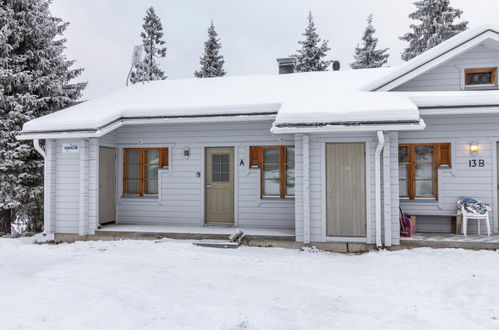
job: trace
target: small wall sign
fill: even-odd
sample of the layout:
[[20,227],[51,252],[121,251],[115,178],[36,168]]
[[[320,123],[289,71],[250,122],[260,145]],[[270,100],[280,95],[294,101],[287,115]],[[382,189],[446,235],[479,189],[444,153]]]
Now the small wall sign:
[[63,143],[62,146],[62,153],[79,153],[79,144],[77,143]]
[[485,160],[483,159],[472,159],[470,160],[469,161],[469,167],[473,168],[480,167],[480,168],[485,167]]

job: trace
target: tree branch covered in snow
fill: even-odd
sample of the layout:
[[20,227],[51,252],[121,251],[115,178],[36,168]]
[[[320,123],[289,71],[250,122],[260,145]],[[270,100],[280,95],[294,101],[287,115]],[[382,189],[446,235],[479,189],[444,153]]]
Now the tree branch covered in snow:
[[411,13],[409,16],[412,20],[419,21],[419,24],[411,24],[410,28],[412,31],[399,38],[409,42],[409,46],[402,52],[402,59],[407,61],[438,45],[444,41],[454,36],[467,29],[468,22],[464,21],[454,24],[454,21],[461,18],[463,11],[459,9],[455,9],[450,6],[450,0],[420,0],[413,3],[417,8],[415,12]]
[[50,0],[5,0],[0,7],[0,181],[0,221],[4,224],[0,230],[9,232],[11,220],[22,218],[28,221],[27,230],[38,231],[42,229],[43,221],[43,160],[33,147],[31,142],[16,140],[15,136],[20,132],[25,122],[69,106],[79,99],[87,83],[70,83],[82,73],[83,69],[79,68],[73,69],[74,61],[66,59],[64,53],[66,39],[61,37],[68,25],[59,18],[53,17],[49,10]]
[[163,70],[162,71],[156,62],[156,58],[164,58],[166,55],[167,47],[163,46],[166,42],[162,40],[163,34],[163,28],[160,19],[155,12],[154,8],[152,6],[147,10],[143,25],[144,32],[143,30],[140,35],[142,39],[145,55],[144,59],[141,63],[136,65],[130,75],[129,81],[133,84],[138,82],[159,80],[163,80],[167,78]]
[[208,31],[208,39],[205,43],[204,54],[200,59],[201,69],[193,74],[198,78],[219,77],[224,76],[226,73],[223,67],[225,62],[223,56],[219,54],[221,47],[220,40],[214,26],[212,21]]
[[371,14],[368,19],[368,24],[362,38],[362,43],[355,48],[354,62],[350,64],[353,69],[372,68],[377,68],[382,66],[387,63],[389,55],[388,52],[389,48],[381,49],[377,49],[378,39],[374,35],[376,31],[373,25],[372,26],[373,15]]
[[314,24],[312,13],[309,11],[308,21],[308,25],[303,35],[306,39],[298,42],[302,47],[298,50],[295,56],[297,60],[296,70],[299,72],[322,71],[327,71],[332,61],[324,59],[330,49],[328,45],[328,40],[322,40],[316,31],[315,22]]

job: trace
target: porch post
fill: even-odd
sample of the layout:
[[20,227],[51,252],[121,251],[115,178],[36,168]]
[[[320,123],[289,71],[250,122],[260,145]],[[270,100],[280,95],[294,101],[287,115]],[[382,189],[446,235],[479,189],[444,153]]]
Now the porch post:
[[304,242],[305,244],[310,243],[311,239],[310,226],[310,183],[309,144],[309,134],[304,134],[303,137],[303,224]]
[[88,202],[89,198],[88,191],[89,180],[88,161],[88,140],[80,140],[80,152],[79,156],[80,160],[79,181],[79,235],[86,235],[88,226]]
[[55,191],[54,187],[55,169],[55,156],[56,148],[54,140],[46,140],[45,144],[45,148],[46,154],[44,161],[44,233],[49,234],[55,233],[55,215],[54,211],[55,207]]
[[391,232],[391,219],[392,221],[391,212],[391,173],[391,162],[390,151],[391,153],[390,135],[386,133],[385,138],[385,146],[383,150],[383,197],[384,201],[383,205],[384,209],[384,242],[385,246],[391,246],[392,233]]

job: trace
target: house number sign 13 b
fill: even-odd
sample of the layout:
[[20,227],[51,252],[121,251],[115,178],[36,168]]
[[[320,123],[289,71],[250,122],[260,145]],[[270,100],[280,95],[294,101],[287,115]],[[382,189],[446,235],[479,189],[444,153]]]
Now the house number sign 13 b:
[[469,167],[474,168],[479,167],[481,168],[485,166],[485,160],[483,159],[472,159],[470,160],[469,161]]

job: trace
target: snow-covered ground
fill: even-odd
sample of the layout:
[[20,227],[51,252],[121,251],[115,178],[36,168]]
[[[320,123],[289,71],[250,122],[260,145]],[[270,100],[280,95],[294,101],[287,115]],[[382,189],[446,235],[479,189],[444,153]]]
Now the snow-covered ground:
[[0,239],[0,329],[240,329],[389,329],[458,329],[499,328],[499,253],[489,251],[441,250],[421,249],[396,252],[373,252],[362,255],[347,255],[310,251],[243,247],[233,250],[226,250],[197,247],[185,241],[164,240],[157,243],[153,241],[85,242],[57,245],[37,245],[27,244],[18,239]]

